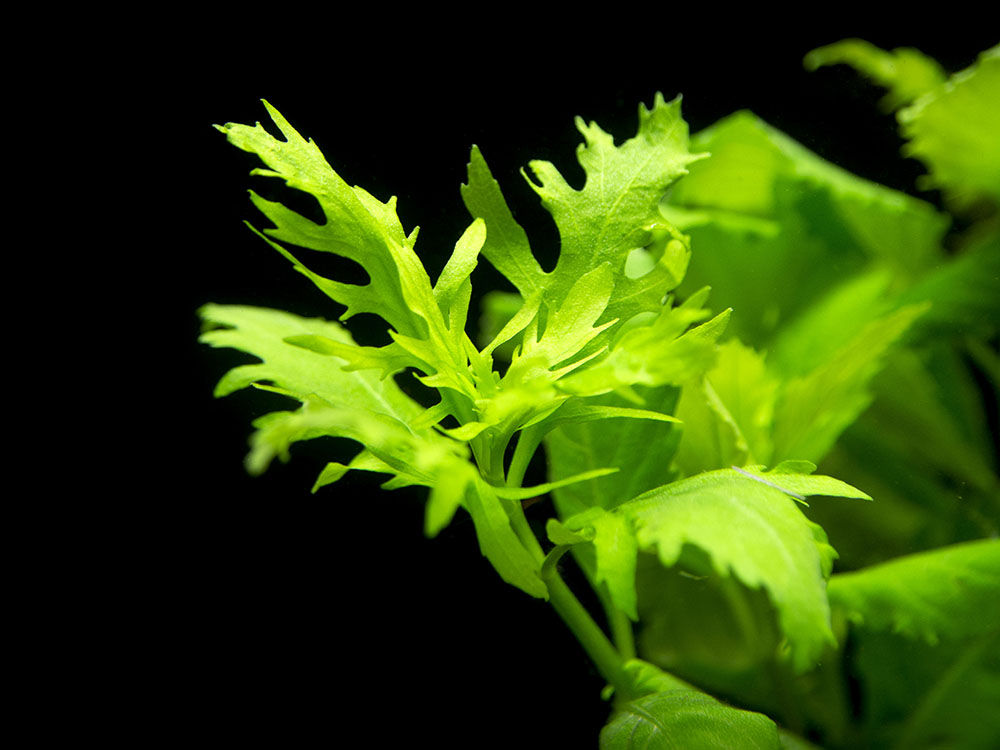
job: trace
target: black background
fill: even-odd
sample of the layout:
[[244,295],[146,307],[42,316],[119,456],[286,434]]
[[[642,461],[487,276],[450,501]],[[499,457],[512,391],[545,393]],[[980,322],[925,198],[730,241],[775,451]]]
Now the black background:
[[[594,120],[621,140],[635,133],[638,103],[684,93],[684,114],[693,132],[738,109],[751,109],[822,155],[866,177],[912,192],[921,166],[900,158],[894,120],[876,109],[880,92],[841,66],[807,74],[800,59],[812,47],[865,33],[848,28],[722,39],[708,27],[667,34],[653,17],[647,28],[606,29],[599,18],[580,20],[584,31],[542,30],[530,23],[453,20],[458,31],[386,22],[293,24],[276,13],[260,18],[255,34],[198,35],[161,52],[146,84],[142,161],[152,189],[140,210],[148,229],[140,267],[149,280],[141,340],[135,349],[138,375],[147,375],[158,403],[136,399],[134,419],[147,426],[140,444],[121,444],[113,462],[122,502],[107,506],[108,546],[98,552],[102,596],[91,599],[93,623],[104,635],[127,704],[150,734],[216,740],[264,739],[279,746],[382,747],[426,743],[433,747],[592,747],[609,711],[599,694],[604,684],[551,609],[501,582],[478,552],[471,523],[460,519],[437,540],[421,536],[423,491],[381,492],[376,477],[351,476],[315,495],[308,492],[317,473],[343,446],[321,441],[294,449],[292,461],[251,479],[242,468],[251,419],[277,405],[264,394],[239,393],[218,401],[210,396],[215,381],[241,356],[197,346],[197,307],[207,301],[280,307],[304,315],[334,317],[341,311],[241,223],[261,223],[245,196],[249,187],[266,191],[266,181],[248,175],[256,160],[228,145],[212,123],[266,121],[260,97],[272,102],[302,134],[315,140],[339,174],[383,200],[397,194],[403,227],[422,226],[417,248],[434,277],[469,220],[458,193],[471,144],[478,144],[546,265],[554,259],[556,231],[517,171],[532,158],[550,159],[577,185],[575,115]],[[954,70],[966,66],[995,39],[942,39],[926,33],[921,37],[866,35],[881,47],[916,45]],[[381,334],[369,321],[357,320],[359,339],[377,343]],[[541,502],[528,515],[542,523],[552,508]],[[488,289],[496,277],[481,269],[473,282]],[[307,263],[323,272],[323,261],[311,253]]]

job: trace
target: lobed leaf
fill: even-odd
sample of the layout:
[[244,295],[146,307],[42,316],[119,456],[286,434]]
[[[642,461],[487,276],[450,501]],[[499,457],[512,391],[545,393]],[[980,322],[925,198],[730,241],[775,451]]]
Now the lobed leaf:
[[933,89],[945,81],[946,74],[937,62],[916,49],[907,47],[898,48],[888,52],[860,39],[848,39],[815,49],[806,55],[804,62],[807,69],[814,70],[820,67],[841,63],[849,64],[889,91],[882,103],[883,108],[891,111],[910,103]]
[[887,109],[897,110],[902,136],[910,141],[903,149],[905,155],[917,157],[927,165],[929,172],[922,185],[924,189],[941,188],[952,204],[960,210],[968,210],[984,200],[996,207],[1000,202],[1000,151],[995,138],[1000,122],[1000,45],[984,51],[971,67],[948,78],[937,63],[917,50],[906,48],[886,52],[862,40],[849,40],[815,50],[806,56],[806,66],[812,68],[837,63],[848,63],[890,91],[883,102]]
[[[342,320],[363,312],[378,314],[392,327],[395,346],[383,352],[370,350],[350,359],[353,367],[378,367],[385,372],[404,363],[423,371],[436,387],[449,388],[473,401],[476,394],[467,370],[464,330],[471,290],[468,279],[485,238],[485,224],[476,220],[461,237],[435,288],[414,250],[418,230],[406,235],[396,213],[394,197],[384,204],[359,187],[351,187],[331,168],[314,142],[305,140],[268,102],[264,103],[285,140],[272,137],[259,123],[252,127],[232,123],[220,128],[235,146],[258,155],[268,168],[255,170],[253,174],[282,178],[289,187],[314,195],[326,220],[319,225],[278,203],[250,194],[255,205],[276,226],[258,233],[331,298],[347,307]],[[358,263],[371,278],[367,285],[348,284],[324,278],[309,269],[279,242],[339,255]]]
[[[653,225],[663,223],[657,212],[657,205],[668,188],[679,178],[687,173],[687,165],[706,156],[688,152],[688,129],[680,113],[680,98],[668,103],[657,93],[652,110],[640,105],[638,134],[617,147],[612,137],[597,126],[578,118],[576,124],[585,141],[577,150],[577,158],[587,177],[582,189],[573,189],[550,162],[532,161],[530,167],[535,180],[529,182],[542,199],[542,204],[552,215],[560,232],[561,248],[559,259],[546,285],[547,297],[557,304],[566,296],[576,280],[605,263],[609,263],[616,279],[623,277],[626,261],[630,252],[651,243]],[[667,288],[648,288],[645,294],[636,298],[626,284],[616,288],[609,304],[616,317],[626,320],[639,312],[657,309]]]
[[[257,430],[251,438],[251,451],[247,459],[248,470],[255,474],[263,472],[275,456],[287,461],[289,448],[293,443],[325,436],[347,438],[360,443],[390,471],[406,478],[408,483],[433,486],[439,475],[467,462],[467,446],[430,431],[414,432],[406,424],[391,416],[358,408],[333,406],[315,397],[306,399],[302,407],[294,412],[273,412],[254,421]],[[331,474],[326,472],[323,484],[330,484]],[[369,460],[362,468],[373,470]]]
[[504,198],[498,183],[493,177],[478,146],[473,146],[467,170],[468,182],[460,187],[462,198],[470,214],[474,217],[483,221],[488,229],[482,253],[514,286],[525,300],[543,290],[548,282],[547,276],[532,254],[526,233],[514,218]]
[[207,304],[198,311],[206,327],[199,340],[214,347],[235,349],[257,356],[262,362],[237,367],[228,372],[216,387],[215,396],[223,396],[254,384],[273,383],[301,401],[314,395],[329,404],[369,410],[407,422],[421,412],[421,407],[401,391],[392,379],[381,379],[371,371],[354,372],[347,369],[348,361],[340,356],[358,348],[347,330],[337,323],[316,318],[307,319],[282,311],[248,306]]
[[395,198],[383,204],[360,188],[348,186],[329,165],[314,142],[305,140],[276,109],[264,101],[266,109],[286,140],[273,137],[258,123],[253,127],[230,123],[220,128],[232,144],[261,158],[267,169],[255,169],[255,174],[283,179],[290,187],[316,196],[326,221],[321,226],[278,204],[252,194],[253,203],[276,225],[265,232],[269,237],[315,250],[334,253],[355,261],[367,271],[372,283],[364,286],[328,282],[322,289],[347,307],[345,318],[360,312],[378,313],[398,330],[411,335],[423,332],[426,322],[420,319],[421,307],[411,308],[408,303],[417,298],[430,299],[430,284],[412,249],[415,235],[406,235],[395,212]]

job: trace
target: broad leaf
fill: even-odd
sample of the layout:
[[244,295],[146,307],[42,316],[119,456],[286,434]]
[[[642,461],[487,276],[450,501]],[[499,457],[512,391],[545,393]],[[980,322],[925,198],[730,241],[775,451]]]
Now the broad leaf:
[[966,543],[904,557],[856,572],[837,575],[829,581],[829,597],[832,606],[844,612],[850,620],[868,629],[898,633],[909,637],[922,639],[933,645],[943,639],[956,639],[977,636],[997,629],[1000,617],[1000,541],[994,539]]
[[929,177],[922,185],[926,188],[942,188],[957,206],[967,209],[978,201],[989,200],[995,207],[1000,204],[1000,148],[997,144],[996,134],[1000,128],[1000,45],[983,53],[975,65],[958,74],[899,113],[903,136],[910,141],[904,153],[924,161],[929,169]]
[[[821,341],[810,348],[813,338],[794,331],[783,348],[779,338],[778,351],[783,358],[775,367],[762,355],[732,339],[719,348],[717,363],[704,377],[689,384],[682,393],[677,415],[686,424],[677,457],[677,466],[687,474],[747,463],[769,463],[791,459],[821,461],[843,431],[866,409],[873,399],[871,381],[881,369],[886,354],[925,307],[910,306],[869,322],[856,332],[849,331],[844,345],[830,349]],[[826,351],[817,362],[815,351]]]
[[691,237],[694,252],[681,293],[688,293],[709,284],[717,311],[731,306],[736,312],[732,330],[747,344],[762,348],[777,330],[835,287],[873,264],[891,269],[897,285],[929,271],[944,260],[940,243],[949,221],[929,204],[855,176],[819,158],[787,136],[745,111],[724,119],[693,137],[695,147],[710,151],[713,157],[691,165],[691,173],[679,182],[661,208],[665,218]]
[[932,750],[945,747],[966,750],[994,750],[1000,731],[1000,712],[995,711],[1000,702],[1000,627],[974,638],[940,642],[936,647],[899,635],[862,629],[854,635],[853,658],[849,667],[855,678],[863,717],[860,745],[898,750]]
[[781,746],[776,725],[767,716],[730,707],[705,694],[689,690],[671,690],[652,694],[621,706],[600,734],[600,750],[713,750],[717,748],[739,748],[743,750],[780,750]]
[[[732,469],[706,473],[656,489],[618,507],[615,512],[624,513],[634,525],[640,550],[655,552],[665,567],[676,565],[686,545],[693,545],[708,554],[713,569],[720,575],[733,575],[748,586],[765,588],[777,611],[779,622],[789,644],[794,667],[801,672],[813,665],[825,648],[834,644],[825,580],[829,574],[835,554],[821,528],[807,519],[796,507],[789,490],[781,489],[781,475],[770,474],[752,477],[738,470]],[[826,479],[805,477],[789,481],[826,483]],[[864,496],[851,487],[839,492]]]
[[775,408],[774,449],[772,460],[802,459],[820,461],[839,436],[871,403],[870,381],[882,366],[884,355],[917,317],[925,311],[926,306],[908,306],[870,324],[825,363],[803,376],[791,379],[787,384]]

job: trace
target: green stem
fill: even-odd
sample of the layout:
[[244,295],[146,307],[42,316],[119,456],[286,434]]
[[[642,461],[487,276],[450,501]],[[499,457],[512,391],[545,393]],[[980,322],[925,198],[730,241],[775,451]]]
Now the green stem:
[[582,646],[603,678],[614,687],[617,695],[626,699],[631,696],[631,683],[624,669],[624,660],[600,628],[558,574],[556,563],[569,547],[557,547],[546,559],[541,571],[542,578],[548,589],[550,602],[557,613],[566,624]]
[[[509,487],[517,488],[521,487],[528,466],[535,451],[540,443],[541,433],[531,428],[526,428],[519,435],[505,483]],[[524,507],[519,503],[514,507],[510,507],[508,511],[513,529],[526,548],[532,553],[540,563],[544,558],[545,554],[535,535],[531,530],[524,513]]]
[[518,487],[522,485],[525,473],[540,443],[542,433],[538,430],[530,427],[522,430],[519,436],[507,475],[507,486]]
[[[631,683],[624,669],[625,659],[635,657],[631,626],[626,617],[627,639],[621,631],[621,623],[611,622],[616,639],[629,648],[624,658],[618,651],[559,575],[556,563],[570,547],[558,547],[545,557],[537,538],[531,531],[521,505],[517,505],[510,514],[512,526],[522,543],[542,562],[541,576],[548,589],[550,603],[580,643],[604,679],[613,686],[619,698],[627,699],[631,697]],[[531,460],[540,444],[543,433],[538,429],[526,428],[519,436],[507,475],[506,484],[510,487],[520,487]],[[624,614],[611,607],[612,611],[625,618]]]
[[[589,574],[588,579],[602,604],[611,634],[612,641],[624,661],[637,658],[637,654],[632,623],[626,614],[614,604],[606,586],[594,583]],[[578,556],[577,563],[581,569],[586,569]]]
[[637,655],[632,624],[627,615],[623,611],[606,601],[605,608],[613,640],[623,660],[635,659]]
[[540,564],[545,558],[545,554],[537,538],[531,529],[520,503],[516,502],[509,502],[506,506],[511,525],[516,535],[523,545],[536,559]]

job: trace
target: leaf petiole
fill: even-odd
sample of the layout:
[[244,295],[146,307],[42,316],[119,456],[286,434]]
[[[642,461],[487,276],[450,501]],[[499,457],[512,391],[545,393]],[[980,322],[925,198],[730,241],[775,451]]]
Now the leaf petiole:
[[541,577],[548,590],[550,603],[580,643],[601,675],[614,689],[615,695],[626,701],[636,697],[632,682],[624,668],[625,660],[559,575],[557,566],[560,559],[572,545],[559,545],[546,556],[541,568]]

